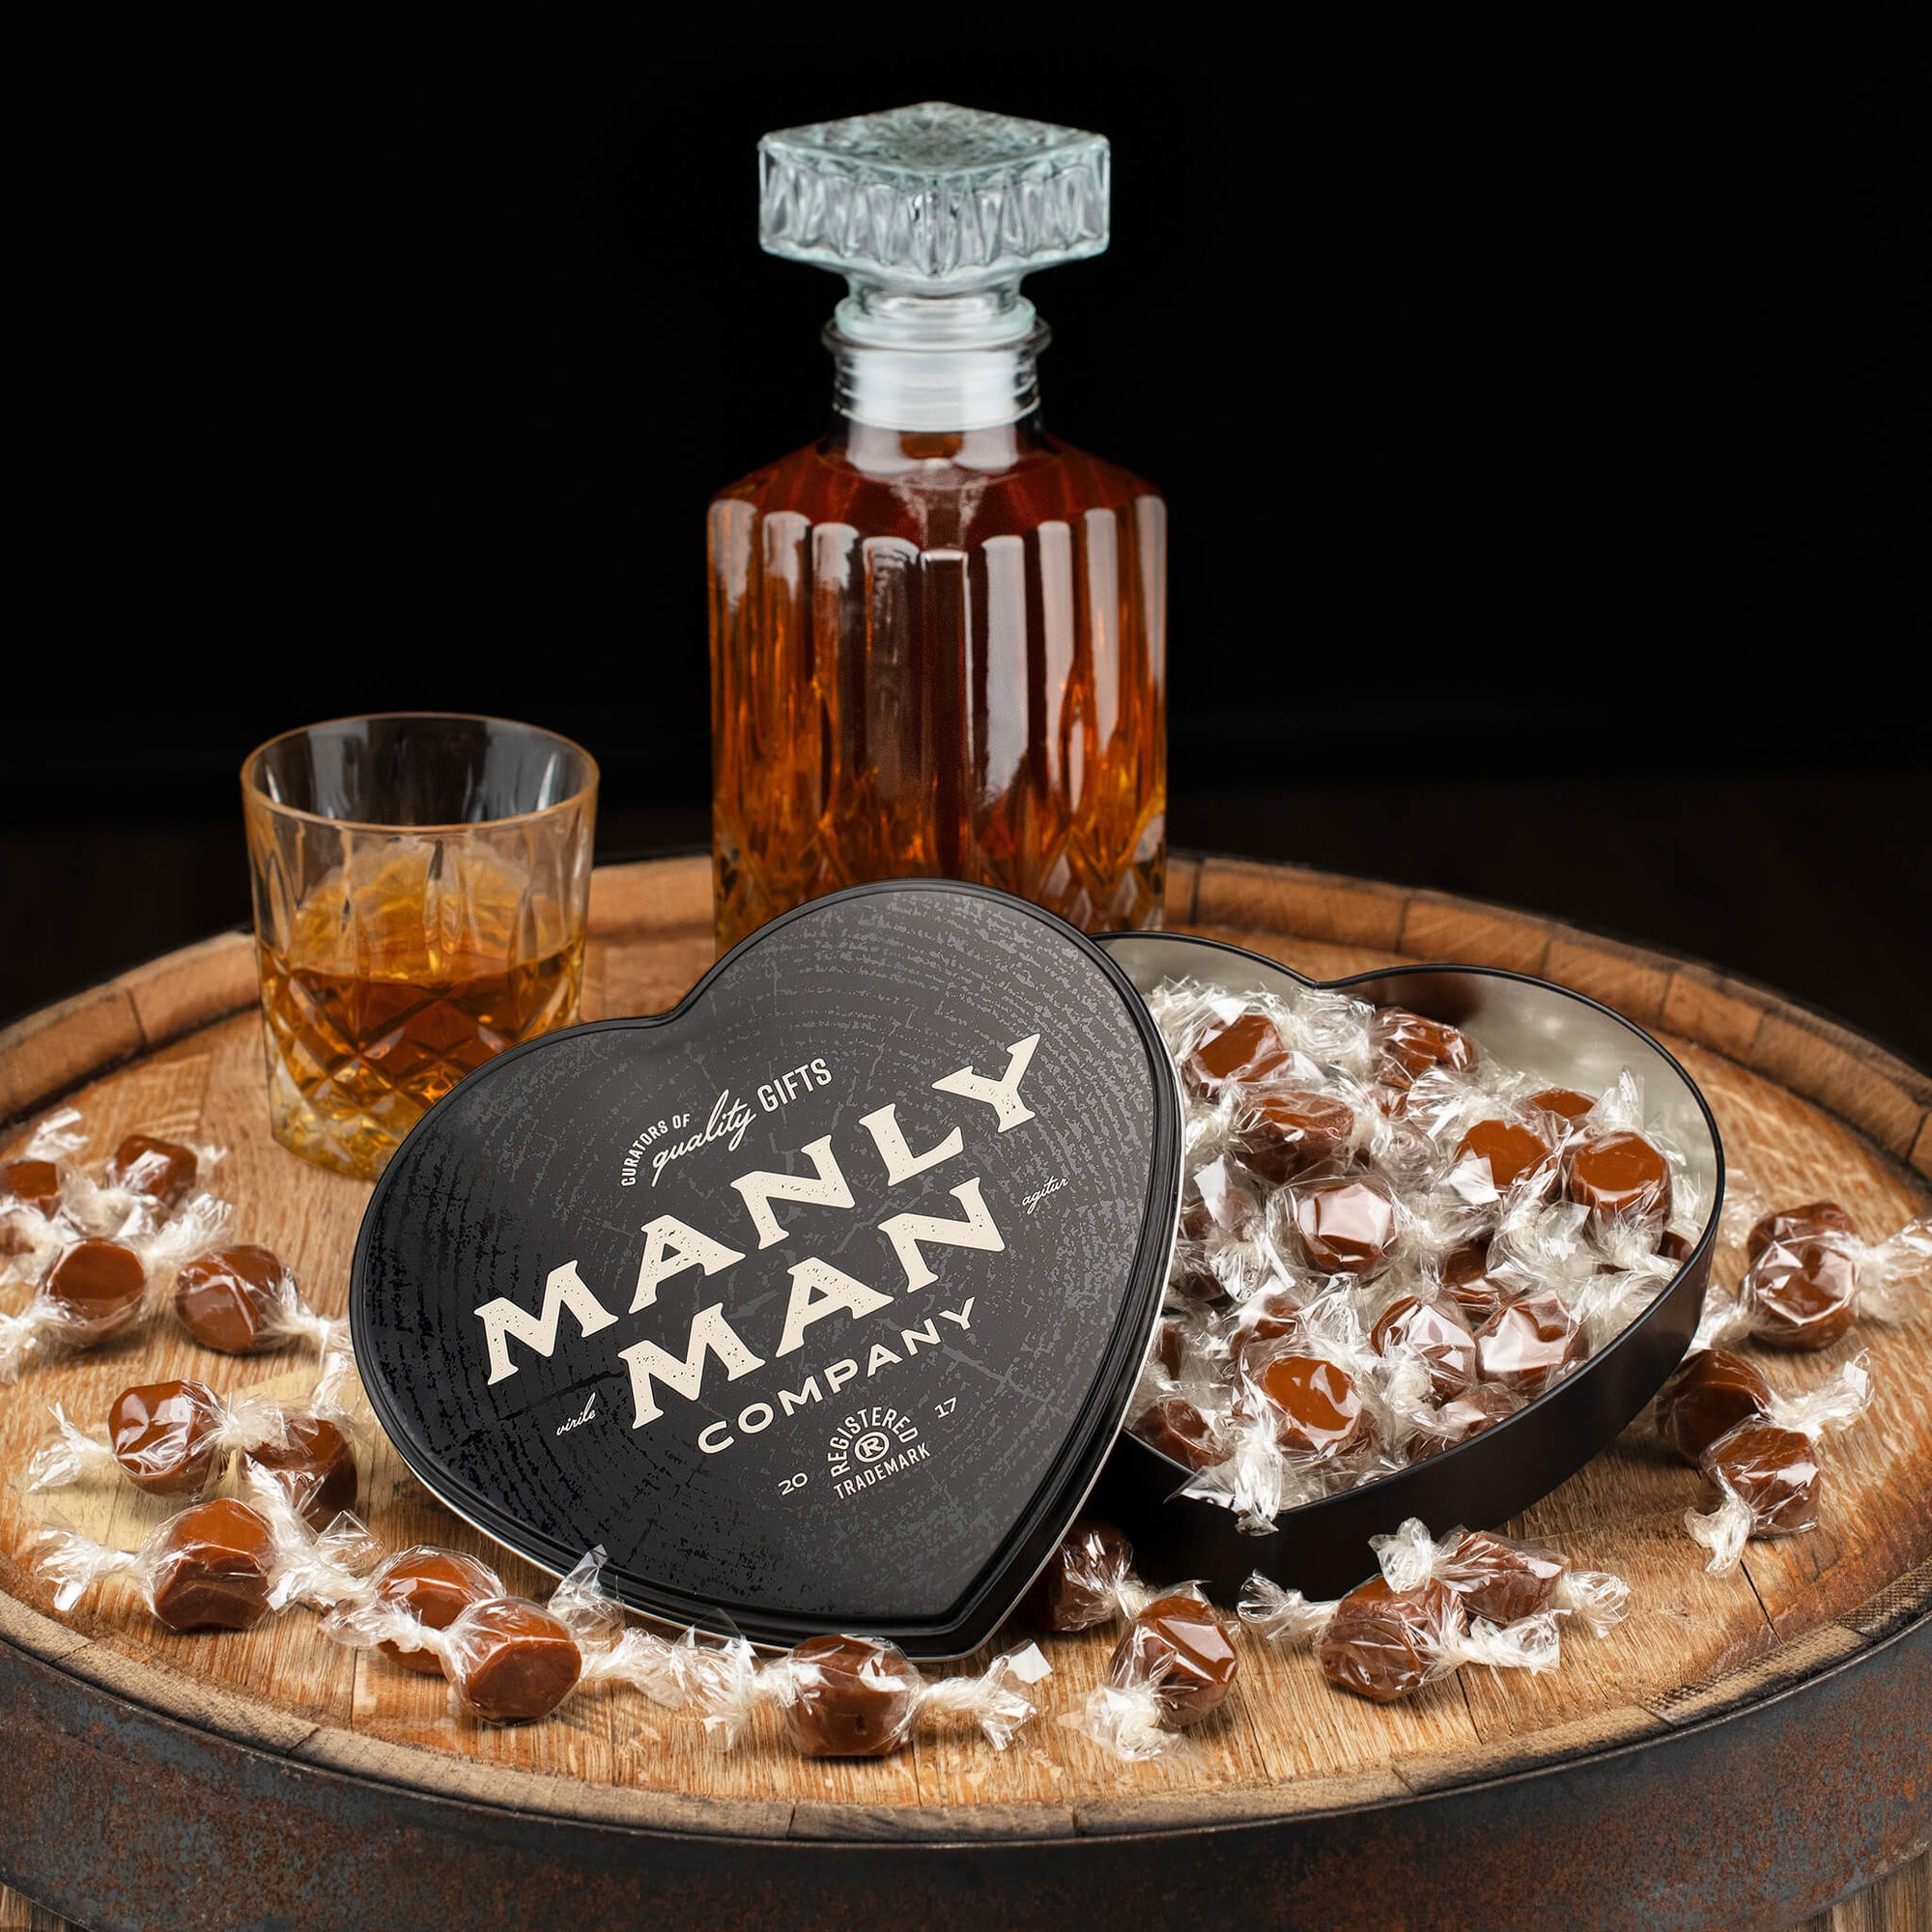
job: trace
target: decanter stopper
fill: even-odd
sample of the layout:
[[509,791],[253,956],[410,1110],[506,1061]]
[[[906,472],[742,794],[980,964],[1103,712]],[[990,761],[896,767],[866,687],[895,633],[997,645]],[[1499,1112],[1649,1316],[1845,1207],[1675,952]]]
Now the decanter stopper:
[[1110,145],[1102,135],[934,101],[877,113],[767,133],[760,143],[762,247],[773,254],[845,273],[861,314],[898,306],[894,298],[942,298],[998,293],[993,308],[1011,315],[1020,276],[1045,267],[1096,255],[1108,245]]

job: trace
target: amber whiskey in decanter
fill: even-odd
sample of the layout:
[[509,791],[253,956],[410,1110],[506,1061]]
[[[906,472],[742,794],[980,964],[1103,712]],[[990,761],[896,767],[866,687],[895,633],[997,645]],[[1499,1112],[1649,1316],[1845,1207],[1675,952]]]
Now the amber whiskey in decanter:
[[1019,893],[1091,930],[1157,925],[1165,863],[1165,504],[1146,481],[1048,436],[1040,420],[1036,365],[1048,334],[1017,289],[1022,274],[1105,248],[1109,151],[1098,135],[933,103],[767,136],[761,145],[761,236],[770,252],[840,270],[851,289],[825,333],[836,366],[835,420],[824,438],[724,489],[710,505],[708,536],[717,929],[722,948],[802,901],[863,880],[949,875]]

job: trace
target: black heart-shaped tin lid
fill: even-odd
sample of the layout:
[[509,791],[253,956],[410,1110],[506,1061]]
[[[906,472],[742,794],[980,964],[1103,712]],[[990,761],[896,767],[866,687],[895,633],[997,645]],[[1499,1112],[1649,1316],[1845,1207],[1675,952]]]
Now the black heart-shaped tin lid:
[[1139,995],[1104,952],[1050,914],[1000,893],[935,880],[855,887],[776,920],[732,951],[670,1014],[584,1025],[513,1048],[469,1075],[423,1118],[393,1157],[369,1205],[355,1256],[351,1302],[355,1357],[378,1419],[409,1465],[444,1503],[504,1545],[555,1573],[602,1544],[613,1588],[636,1609],[780,1645],[831,1630],[887,1636],[922,1658],[964,1655],[995,1630],[1050,1553],[1100,1471],[1151,1343],[1172,1244],[1179,1191],[1179,1100],[1171,1065]]

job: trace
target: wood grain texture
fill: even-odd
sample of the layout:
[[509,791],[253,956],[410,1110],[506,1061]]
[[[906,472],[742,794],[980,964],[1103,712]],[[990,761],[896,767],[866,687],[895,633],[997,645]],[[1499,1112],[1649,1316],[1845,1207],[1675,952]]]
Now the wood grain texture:
[[[244,1634],[182,1637],[157,1630],[128,1596],[111,1593],[60,1619],[19,1560],[51,1501],[79,1527],[130,1547],[165,1508],[112,1483],[28,1497],[17,1479],[54,1399],[92,1421],[128,1383],[191,1373],[226,1392],[263,1382],[297,1394],[308,1373],[293,1358],[239,1360],[204,1352],[169,1322],[99,1350],[38,1365],[0,1399],[0,1608],[8,1637],[124,1694],[308,1761],[574,1816],[657,1818],[725,1834],[831,1837],[1094,1833],[1360,1804],[1494,1777],[1656,1735],[1853,1655],[1932,1602],[1932,1306],[1892,1328],[1866,1322],[1826,1355],[1765,1358],[1773,1382],[1788,1389],[1824,1379],[1857,1348],[1869,1348],[1879,1397],[1867,1420],[1831,1444],[1823,1522],[1810,1536],[1752,1547],[1742,1572],[1713,1579],[1679,1522],[1694,1483],[1640,1423],[1512,1527],[1629,1578],[1634,1612],[1605,1640],[1569,1639],[1560,1669],[1538,1679],[1469,1671],[1386,1711],[1333,1692],[1309,1660],[1249,1644],[1240,1692],[1179,1753],[1147,1766],[1121,1765],[1056,1719],[1105,1674],[1109,1636],[1052,1639],[1048,1710],[1005,1755],[963,1734],[936,1734],[879,1763],[809,1763],[785,1750],[767,1719],[734,1754],[710,1750],[696,1726],[625,1692],[582,1697],[543,1725],[490,1731],[450,1718],[441,1685],[327,1644],[301,1611]],[[1834,1195],[1874,1236],[1926,1208],[1927,1082],[1870,1043],[1723,974],[1500,909],[1288,868],[1180,856],[1169,871],[1169,923],[1252,948],[1322,979],[1419,956],[1460,957],[1545,973],[1661,1029],[1713,1103],[1738,1183],[1773,1202]],[[236,934],[157,963],[0,1036],[0,1143],[13,1147],[52,1100],[71,1094],[100,1154],[134,1128],[224,1143],[214,1186],[237,1204],[236,1235],[281,1252],[319,1309],[340,1315],[366,1187],[299,1163],[269,1138],[247,939]],[[701,855],[606,870],[595,886],[584,1016],[662,1009],[679,999],[711,960],[709,862]],[[377,1436],[363,1450],[365,1514],[386,1545],[431,1540],[488,1554],[515,1588],[541,1593],[545,1579],[444,1512]],[[1848,1918],[1842,1906],[1814,1925],[1910,1925],[1912,1918]],[[1720,1254],[1715,1279],[1734,1284],[1742,1256]],[[38,1922],[0,1901],[0,1926]],[[1910,1874],[1884,1882],[1908,1904]]]
[[72,1922],[45,1910],[19,1893],[0,1885],[0,1932],[86,1932],[86,1928],[72,1926]]
[[1920,1853],[1857,1894],[1809,1918],[1791,1932],[1932,1932],[1932,1854]]

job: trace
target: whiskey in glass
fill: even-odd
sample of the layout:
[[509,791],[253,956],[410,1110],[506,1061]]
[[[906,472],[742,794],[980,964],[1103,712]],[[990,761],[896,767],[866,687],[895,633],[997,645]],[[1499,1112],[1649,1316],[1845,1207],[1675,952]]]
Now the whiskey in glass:
[[281,1144],[310,1161],[363,1179],[375,1179],[413,1123],[466,1074],[500,1050],[579,1018],[598,773],[591,756],[566,738],[505,721],[454,715],[392,715],[339,721],[286,733],[256,750],[242,770],[272,1132]]

